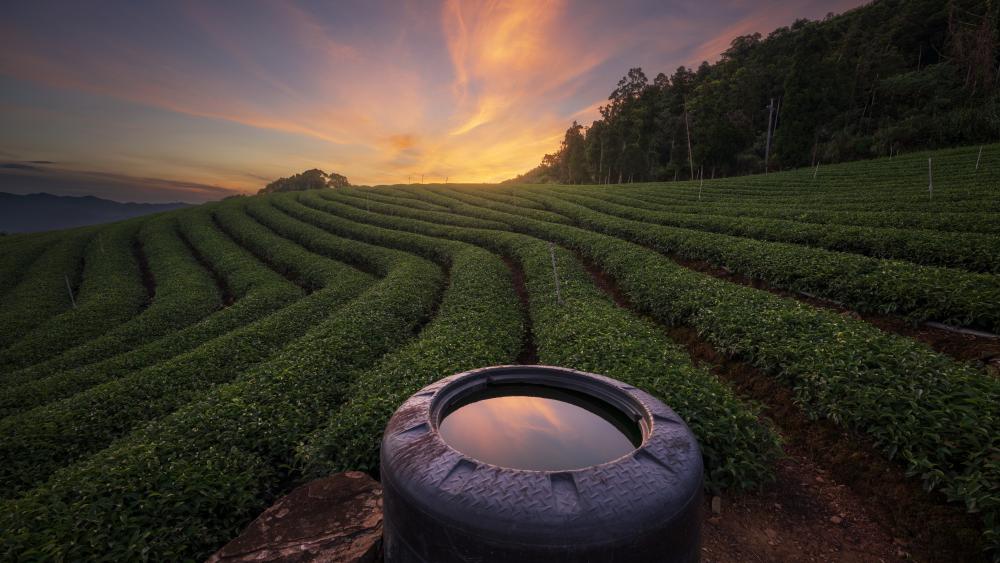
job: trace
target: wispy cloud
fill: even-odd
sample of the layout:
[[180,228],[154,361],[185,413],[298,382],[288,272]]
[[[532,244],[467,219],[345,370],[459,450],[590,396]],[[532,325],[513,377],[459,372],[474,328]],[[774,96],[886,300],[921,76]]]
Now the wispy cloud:
[[219,199],[239,192],[215,186],[180,180],[138,177],[97,171],[75,170],[10,163],[0,164],[0,192],[20,194],[39,193],[49,193],[63,195],[92,195],[122,202],[182,202],[197,203]]
[[[0,154],[77,162],[74,166],[123,175],[188,178],[197,197],[223,194],[213,188],[255,190],[265,179],[313,166],[336,170],[361,183],[397,182],[416,175],[462,181],[500,181],[535,165],[543,153],[553,150],[570,121],[594,119],[609,90],[630,65],[642,64],[650,74],[718,57],[735,35],[769,30],[803,16],[816,17],[858,5],[860,0],[769,2],[717,0],[693,4],[631,0],[615,3],[556,0],[413,0],[325,4],[248,1],[235,11],[218,4],[178,2],[67,4],[57,19],[42,7],[27,3],[15,5],[0,26],[6,47],[0,51],[0,74],[32,91],[14,100],[0,93],[0,126],[16,122],[25,134],[0,133]],[[85,126],[92,142],[76,141],[69,150],[65,136],[80,137]],[[67,102],[67,94],[78,93],[92,102]],[[138,190],[145,195],[158,184],[146,182]]]

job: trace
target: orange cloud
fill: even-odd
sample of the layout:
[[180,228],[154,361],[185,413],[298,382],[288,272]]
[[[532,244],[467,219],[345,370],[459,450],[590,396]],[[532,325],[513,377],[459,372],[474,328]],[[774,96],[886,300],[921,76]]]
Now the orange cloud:
[[389,146],[398,151],[409,149],[415,147],[418,142],[416,135],[406,134],[398,134],[396,135],[392,135],[387,138],[387,142]]
[[[544,153],[554,150],[572,119],[589,123],[616,80],[636,58],[659,56],[667,62],[694,48],[696,57],[715,58],[735,35],[790,23],[795,6],[729,22],[720,33],[707,33],[670,12],[647,18],[623,17],[608,23],[610,6],[573,4],[563,0],[444,0],[427,15],[427,4],[377,6],[371,22],[401,15],[388,30],[370,31],[369,21],[336,27],[330,16],[350,9],[323,5],[301,6],[291,3],[262,3],[253,10],[228,12],[211,3],[184,4],[178,15],[185,44],[197,42],[197,48],[180,48],[170,35],[158,42],[96,24],[76,25],[67,17],[34,34],[9,21],[0,22],[6,48],[0,51],[0,74],[63,91],[78,92],[189,116],[168,126],[160,113],[135,127],[148,126],[148,138],[178,139],[173,143],[158,143],[156,150],[135,147],[110,157],[97,142],[90,155],[73,153],[77,160],[99,160],[116,173],[160,177],[189,177],[192,181],[251,190],[259,187],[262,179],[316,167],[345,173],[356,183],[395,183],[411,175],[470,182],[503,180],[536,165]],[[207,140],[196,131],[175,131],[193,120],[220,134]],[[96,117],[91,124],[96,139],[112,134]],[[128,120],[136,113],[130,106],[121,119]],[[32,147],[7,146],[22,152]]]

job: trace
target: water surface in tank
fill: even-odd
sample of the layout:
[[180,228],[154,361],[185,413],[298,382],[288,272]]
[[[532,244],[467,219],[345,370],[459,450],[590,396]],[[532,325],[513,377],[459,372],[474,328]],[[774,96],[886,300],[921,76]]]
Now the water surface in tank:
[[602,401],[584,394],[552,387],[535,385],[498,385],[472,394],[448,409],[439,424],[439,432],[446,443],[466,455],[480,461],[508,468],[556,471],[577,469],[614,460],[634,450],[641,442],[641,433],[637,425],[618,409]]

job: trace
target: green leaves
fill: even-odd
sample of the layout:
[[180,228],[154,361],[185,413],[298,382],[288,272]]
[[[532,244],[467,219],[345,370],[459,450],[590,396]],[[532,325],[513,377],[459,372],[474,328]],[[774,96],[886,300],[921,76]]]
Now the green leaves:
[[[236,199],[133,222],[0,241],[0,273],[25,269],[0,289],[0,357],[24,369],[2,374],[7,385],[0,406],[0,480],[5,496],[0,513],[0,559],[180,560],[202,558],[225,542],[298,479],[344,469],[376,470],[382,426],[401,401],[428,382],[465,369],[514,361],[532,343],[540,361],[603,373],[650,391],[676,410],[699,436],[711,491],[753,489],[769,479],[781,445],[757,405],[740,399],[668,337],[662,325],[688,326],[717,351],[756,366],[790,388],[795,403],[811,418],[825,418],[868,438],[914,477],[984,518],[987,541],[1000,546],[1000,380],[855,319],[686,269],[663,253],[710,261],[779,286],[836,299],[854,308],[990,328],[1000,319],[996,276],[876,258],[897,255],[995,272],[996,205],[988,186],[946,183],[968,164],[961,150],[941,153],[940,213],[907,192],[906,159],[893,160],[892,175],[870,162],[823,170],[830,182],[820,189],[799,171],[707,184],[704,210],[692,185],[588,189],[528,188],[493,190],[466,186],[325,190]],[[144,308],[145,289],[130,245],[139,240],[158,287],[154,301]],[[873,185],[856,185],[860,174],[899,199],[896,212],[871,211]],[[64,281],[57,273],[81,291],[78,310],[70,307]],[[597,284],[613,278],[619,307]],[[911,227],[951,232],[940,241]],[[45,345],[64,333],[72,344]],[[220,309],[220,292],[234,298]],[[24,315],[37,306],[38,320]]]

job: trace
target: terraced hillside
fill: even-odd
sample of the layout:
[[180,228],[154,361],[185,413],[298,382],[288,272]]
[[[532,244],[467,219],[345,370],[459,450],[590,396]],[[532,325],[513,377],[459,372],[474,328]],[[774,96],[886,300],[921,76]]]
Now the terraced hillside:
[[430,381],[458,371],[492,364],[531,363],[562,365],[606,374],[651,391],[685,417],[703,445],[708,492],[729,499],[783,482],[783,449],[812,458],[885,509],[889,527],[911,536],[925,554],[961,551],[968,558],[1000,543],[1000,341],[989,336],[1000,332],[1000,144],[718,181],[612,186],[507,186],[431,185],[309,191],[242,198],[102,226],[0,239],[0,542],[4,560],[175,560],[203,558],[232,538],[270,502],[304,479],[353,468],[376,473],[380,430],[399,402]]

